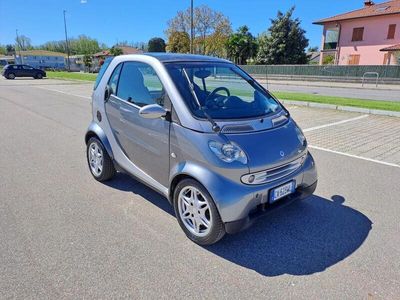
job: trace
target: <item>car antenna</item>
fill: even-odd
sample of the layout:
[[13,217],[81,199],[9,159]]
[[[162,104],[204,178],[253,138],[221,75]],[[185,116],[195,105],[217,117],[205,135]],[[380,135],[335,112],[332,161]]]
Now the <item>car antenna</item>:
[[214,121],[210,115],[209,115],[201,104],[194,89],[194,84],[191,82],[187,72],[185,68],[183,68],[183,71],[185,76],[187,80],[192,94],[195,99],[197,104],[199,108],[204,114],[207,119],[211,124],[212,126],[212,130],[217,133],[219,133],[221,129],[219,125]]

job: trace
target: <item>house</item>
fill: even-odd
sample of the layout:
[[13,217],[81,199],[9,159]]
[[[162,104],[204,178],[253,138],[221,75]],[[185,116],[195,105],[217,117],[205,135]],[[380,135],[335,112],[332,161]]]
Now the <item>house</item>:
[[[92,64],[94,69],[94,71],[98,71],[105,59],[105,58],[114,56],[110,53],[110,50],[104,50],[97,53],[93,54],[93,60]],[[141,54],[144,52],[143,51],[137,48],[128,46],[114,46],[121,49],[123,55],[134,54]]]
[[30,50],[26,51],[16,51],[15,60],[15,64],[26,64],[36,68],[44,68],[65,69],[65,61],[66,55],[63,53],[49,51],[43,50]]
[[309,60],[308,63],[311,64],[319,64],[320,58],[320,52],[318,51],[310,51],[312,52],[307,52],[308,60]]
[[376,4],[370,0],[365,0],[363,8],[331,17],[316,21],[314,24],[323,25],[323,32],[321,50],[320,64],[329,63],[340,65],[400,65],[400,0],[394,0]]
[[14,56],[0,56],[0,67],[2,67],[8,64],[12,64],[16,61],[15,60]]

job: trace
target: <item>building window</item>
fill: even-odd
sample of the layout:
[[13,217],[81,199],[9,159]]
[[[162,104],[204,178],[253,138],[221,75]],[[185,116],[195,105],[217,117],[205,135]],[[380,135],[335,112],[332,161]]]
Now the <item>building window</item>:
[[352,41],[362,41],[363,39],[364,27],[360,27],[358,28],[354,28],[353,31],[352,37]]
[[324,47],[323,50],[329,50],[336,49],[337,47],[339,36],[339,28],[331,28],[326,30]]
[[360,55],[349,55],[348,65],[359,65],[360,59]]
[[396,24],[390,24],[388,30],[387,40],[388,39],[393,39],[395,38]]

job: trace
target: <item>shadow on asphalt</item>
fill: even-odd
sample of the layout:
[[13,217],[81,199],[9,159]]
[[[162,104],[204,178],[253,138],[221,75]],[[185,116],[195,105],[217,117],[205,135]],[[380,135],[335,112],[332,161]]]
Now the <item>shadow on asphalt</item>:
[[[356,210],[344,205],[345,199],[341,196],[335,195],[327,199],[314,195],[304,200],[299,201],[272,212],[260,219],[250,228],[240,233],[233,235],[227,235],[219,243],[203,248],[235,264],[251,269],[265,276],[276,276],[284,274],[299,275],[307,275],[323,271],[349,256],[359,248],[366,239],[371,229],[372,223],[365,215]],[[114,180],[107,182],[107,186],[124,191],[130,191],[141,196],[166,212],[174,216],[173,209],[166,198],[127,175],[119,173]]]
[[228,236],[217,244],[205,248],[219,256],[236,264],[253,270],[265,276],[276,276],[284,274],[299,275],[307,275],[323,271],[333,265],[346,258],[359,248],[368,236],[372,223],[367,217],[358,211],[344,205],[344,198],[335,194],[330,200],[314,195],[302,201],[297,202],[278,210],[259,220],[251,228],[236,235]]
[[175,217],[173,208],[165,197],[159,194],[144,184],[136,180],[130,176],[126,174],[122,173],[118,173],[112,180],[105,182],[106,185],[113,188],[123,191],[131,192],[138,195],[142,197],[154,205],[160,208],[165,212]]

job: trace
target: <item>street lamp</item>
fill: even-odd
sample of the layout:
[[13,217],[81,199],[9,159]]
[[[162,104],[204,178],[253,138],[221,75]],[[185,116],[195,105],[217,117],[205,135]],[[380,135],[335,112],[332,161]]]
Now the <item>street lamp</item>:
[[70,60],[69,56],[70,56],[69,46],[67,32],[66,18],[65,13],[66,15],[66,10],[63,10],[64,20],[65,37],[66,43],[67,57],[67,61],[68,71],[70,71]]
[[193,0],[191,0],[190,15],[191,28],[190,33],[190,52],[192,55],[194,51],[193,47],[194,33],[194,13],[193,4]]

